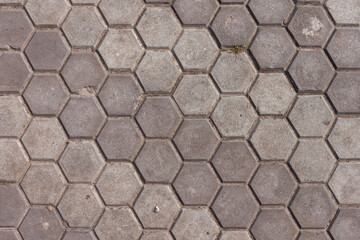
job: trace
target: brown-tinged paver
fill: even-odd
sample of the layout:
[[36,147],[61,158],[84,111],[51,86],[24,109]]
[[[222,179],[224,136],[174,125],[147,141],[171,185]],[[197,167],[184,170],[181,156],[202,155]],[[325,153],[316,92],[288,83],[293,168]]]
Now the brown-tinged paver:
[[18,225],[28,207],[28,205],[21,191],[17,186],[11,185],[0,185],[0,227],[14,227]]
[[220,240],[230,240],[234,239],[241,240],[251,240],[251,238],[248,232],[244,231],[223,231],[221,234]]
[[334,224],[331,226],[330,231],[331,235],[336,239],[342,240],[351,239],[355,239],[359,237],[360,231],[359,233],[360,225],[360,210],[357,208],[342,208],[334,221]]
[[10,229],[2,229],[4,230],[0,230],[0,240],[20,240],[22,239],[18,232],[16,230]]
[[299,239],[300,240],[330,240],[330,238],[325,231],[313,231],[309,230],[307,231],[302,231],[300,236]]

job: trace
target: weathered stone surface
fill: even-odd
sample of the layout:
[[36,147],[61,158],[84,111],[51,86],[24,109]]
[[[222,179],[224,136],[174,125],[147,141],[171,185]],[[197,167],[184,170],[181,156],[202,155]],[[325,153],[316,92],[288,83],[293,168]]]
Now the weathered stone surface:
[[248,146],[242,141],[230,141],[226,142],[222,142],[215,155],[212,160],[212,163],[220,176],[222,181],[227,182],[246,182],[249,178],[257,164],[257,163],[253,155],[249,150]]
[[175,189],[179,195],[182,201],[186,205],[208,205],[211,201],[215,195],[219,187],[219,183],[214,172],[208,164],[204,163],[185,163],[174,182],[173,185]]
[[15,230],[7,229],[4,229],[0,230],[0,240],[20,240],[22,239],[18,232]]
[[212,23],[211,28],[214,32],[216,36],[219,40],[221,45],[233,46],[236,45],[244,45],[248,43],[251,37],[254,33],[256,29],[256,26],[250,15],[244,6],[238,5],[240,6],[222,6],[216,16]]
[[333,117],[333,114],[325,100],[323,96],[319,95],[305,95],[301,96],[298,96],[297,100],[294,106],[289,114],[289,118],[291,122],[294,126],[300,136],[304,137],[315,136],[323,136],[329,127]]
[[339,202],[345,204],[360,204],[360,163],[339,163],[332,177],[329,182],[330,187]]
[[97,239],[92,232],[84,231],[67,231],[67,232],[64,237],[63,240],[93,240],[97,240]]
[[25,5],[25,7],[31,18],[36,25],[41,26],[59,26],[62,20],[70,9],[69,1],[63,0],[42,0],[41,2],[38,0],[28,0]]
[[291,196],[295,189],[297,184],[289,171],[283,164],[274,164],[270,165],[261,165],[251,182],[251,186],[257,196],[262,204],[282,204],[286,205],[289,201]]
[[216,0],[201,0],[197,1],[187,0],[176,0],[173,4],[173,6],[181,21],[185,24],[198,25],[202,25],[207,24],[217,8],[218,5]]
[[219,194],[214,202],[211,207],[221,224],[225,228],[247,228],[257,211],[258,205],[255,199],[251,195],[250,190],[243,185],[236,185],[232,186],[223,186]]
[[176,239],[180,240],[193,239],[206,240],[210,240],[214,239],[219,233],[219,229],[215,222],[208,211],[208,210],[202,208],[198,209],[190,209],[184,208],[180,216],[173,227],[172,231]]
[[327,2],[326,0],[326,5],[335,21],[338,24],[359,24],[360,22],[360,3],[356,0],[344,0],[340,2],[335,0],[328,0]]
[[209,112],[211,108],[216,102],[218,98],[218,93],[215,87],[212,83],[210,79],[207,75],[184,75],[179,84],[176,90],[173,95],[180,108],[184,114],[189,115],[205,115]]
[[256,129],[250,140],[260,156],[262,160],[286,160],[290,154],[292,149],[296,143],[296,139],[295,135],[287,124],[285,120],[281,119],[262,119]]
[[330,240],[329,236],[327,235],[325,231],[302,231],[300,236],[299,239],[300,240]]
[[142,224],[146,228],[168,228],[172,223],[178,214],[181,208],[172,191],[170,187],[165,185],[155,185],[151,184],[149,185],[145,185],[143,190],[140,194],[134,206],[134,209]]
[[140,0],[124,0],[120,1],[116,0],[103,0],[100,4],[99,6],[105,17],[107,21],[110,25],[129,25],[133,26],[137,20],[138,16],[142,10],[144,5],[142,1]]
[[344,209],[340,209],[340,211],[333,224],[330,229],[330,232],[334,238],[339,240],[354,239],[358,238],[358,237],[360,233],[360,209],[356,208],[342,208]]
[[53,163],[33,163],[28,170],[20,184],[31,204],[47,204],[56,205],[59,199],[65,190],[66,186],[66,181],[57,165]]
[[290,105],[296,94],[290,83],[284,74],[280,73],[261,73],[256,81],[255,85],[252,88],[249,95],[256,106],[257,110],[260,114],[275,114],[284,115],[287,111]]
[[28,205],[25,201],[25,197],[21,194],[21,190],[17,187],[12,185],[0,185],[0,227],[10,227],[17,226],[24,214],[27,209]]
[[142,183],[133,166],[129,163],[122,163],[120,164],[108,164],[102,174],[99,180],[96,185],[100,193],[104,200],[107,205],[132,205],[142,186]]
[[221,235],[220,240],[235,240],[233,239],[242,240],[251,240],[251,238],[248,232],[244,231],[223,231]]
[[211,116],[211,118],[214,122],[218,129],[221,134],[226,137],[246,137],[253,126],[257,118],[257,115],[255,111],[252,107],[249,101],[246,97],[242,96],[227,96],[220,99],[216,107]]
[[305,185],[301,186],[294,199],[290,206],[290,208],[302,228],[325,228],[328,224],[331,219],[334,215],[337,209],[335,202],[332,199],[330,194],[326,189],[324,185]]
[[283,24],[285,19],[286,19],[294,5],[293,1],[289,0],[252,0],[249,2],[249,6],[255,17],[260,24]]
[[208,120],[204,119],[185,119],[178,130],[174,138],[174,142],[180,152],[180,153],[185,160],[209,160],[209,159],[217,146],[219,142],[218,138],[215,134]]
[[349,159],[360,158],[360,135],[358,134],[360,130],[360,118],[338,118],[333,129],[332,130],[328,138],[331,145],[333,147],[339,158],[345,159]]
[[145,231],[140,239],[143,240],[173,240],[173,238],[168,231]]

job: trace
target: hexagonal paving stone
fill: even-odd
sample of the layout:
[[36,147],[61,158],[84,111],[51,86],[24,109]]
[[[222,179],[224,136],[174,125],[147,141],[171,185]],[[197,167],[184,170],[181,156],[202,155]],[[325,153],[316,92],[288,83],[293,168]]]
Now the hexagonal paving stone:
[[60,124],[56,118],[34,118],[27,129],[25,133],[21,139],[25,146],[32,160],[37,159],[55,159],[60,153],[63,149],[65,144],[66,136]]
[[336,158],[331,154],[330,150],[326,147],[326,143],[322,140],[301,140],[291,159],[290,163],[295,172],[299,178],[301,182],[325,182],[333,168],[336,161]]
[[180,197],[182,201],[185,205],[208,205],[212,199],[215,195],[219,187],[219,183],[213,170],[208,164],[204,163],[185,163],[174,181],[173,185]]
[[63,105],[64,101],[67,99],[68,95],[67,89],[62,86],[61,80],[57,74],[36,74],[32,79],[25,91],[23,95],[33,114],[40,115],[57,115]]
[[251,230],[252,233],[256,239],[267,240],[271,240],[275,239],[280,240],[284,240],[295,239],[296,235],[298,234],[298,230],[295,223],[291,219],[286,211],[282,209],[262,209],[254,224],[252,225]]
[[98,136],[97,140],[105,154],[107,159],[116,160],[132,160],[135,154],[141,146],[143,142],[143,138],[139,131],[135,126],[135,124],[133,120],[129,118],[118,118],[116,119],[109,119]]
[[212,23],[211,28],[214,32],[216,36],[219,40],[221,45],[231,46],[238,45],[243,45],[248,43],[251,37],[254,33],[256,29],[256,25],[252,19],[244,6],[222,6],[214,19]]
[[251,240],[251,238],[248,232],[244,231],[223,231],[219,240],[231,240],[235,239],[240,240]]
[[219,142],[218,138],[211,126],[208,120],[204,119],[185,119],[174,137],[174,141],[183,158],[187,160],[209,160],[209,159],[217,146]]
[[64,231],[64,227],[62,224],[60,219],[54,210],[49,210],[46,208],[31,208],[19,228],[19,230],[24,239],[39,239],[56,240],[60,238]]
[[97,148],[95,143],[88,141],[82,141],[78,142],[70,142],[67,146],[60,159],[59,160],[59,164],[63,170],[66,176],[70,182],[85,182],[94,183],[95,179],[105,165],[105,162],[101,154]]
[[187,0],[176,0],[173,4],[173,6],[175,10],[183,24],[197,25],[202,24],[202,25],[207,24],[217,8],[218,4],[217,4],[216,0],[201,0],[197,1]]
[[221,52],[220,56],[211,72],[211,74],[214,78],[219,87],[223,93],[246,93],[250,85],[256,77],[256,70],[249,57],[246,53],[233,54],[226,52]]
[[253,54],[260,68],[284,68],[295,52],[295,47],[291,39],[287,33],[283,28],[275,27],[270,27],[266,28],[261,28],[258,33],[250,48],[251,53]]
[[11,185],[0,185],[0,227],[9,227],[17,225],[27,209],[28,205],[25,200],[25,199],[21,193],[21,191],[18,187]]
[[360,22],[360,5],[358,1],[356,0],[344,0],[340,2],[336,0],[328,0],[327,2],[326,0],[326,5],[329,10],[329,11],[337,24],[359,24]]
[[[107,33],[103,40],[98,49],[99,52],[103,58],[108,68],[113,69],[118,69],[125,70],[132,69],[136,64],[139,60],[143,52],[143,48],[139,40],[135,36],[134,31],[129,29],[110,29]],[[120,3],[123,4],[124,0]],[[118,11],[115,9],[117,12],[118,15]],[[103,3],[107,1],[103,1]]]
[[18,232],[16,230],[6,229],[1,229],[0,232],[0,240],[20,240],[22,239]]
[[250,130],[254,124],[257,118],[257,115],[247,98],[243,96],[230,96],[226,97],[222,97],[218,103],[211,117],[221,134],[226,137],[243,137],[247,136]]
[[289,82],[286,77],[283,73],[261,73],[256,81],[255,85],[252,88],[249,95],[256,106],[257,109],[260,114],[277,114],[284,115],[288,109],[292,101],[295,97],[296,93]]
[[30,22],[25,16],[24,11],[20,10],[14,10],[10,9],[8,10],[4,9],[0,11],[0,32],[2,33],[0,37],[0,47],[5,49],[12,48],[18,49],[22,47],[25,41],[28,37],[32,30]]
[[339,202],[343,204],[360,204],[360,163],[348,163],[344,162],[339,164],[329,182],[329,185],[336,197]]
[[251,182],[251,186],[257,196],[262,204],[282,204],[286,205],[290,199],[291,196],[297,185],[296,182],[287,168],[282,164],[273,164],[269,165],[261,165]]
[[250,0],[249,5],[249,6],[255,17],[260,24],[283,24],[285,20],[290,13],[291,9],[293,8],[294,4],[292,0]]
[[181,113],[177,110],[175,102],[169,97],[163,97],[160,96],[156,97],[147,97],[145,101],[139,110],[136,116],[136,119],[147,137],[171,137],[181,121]]
[[322,6],[299,6],[297,10],[290,23],[288,27],[290,31],[293,35],[300,46],[321,46],[324,44],[334,28],[332,22],[331,22]]
[[134,201],[142,186],[142,183],[135,170],[132,164],[128,163],[122,163],[120,164],[108,164],[102,174],[97,184],[96,185],[100,193],[104,200],[107,205],[132,205]]
[[330,240],[330,239],[326,233],[325,231],[302,231],[300,237],[297,239],[302,240]]
[[332,79],[334,70],[330,62],[327,57],[321,49],[301,49],[297,54],[289,69],[289,72],[297,87],[301,91],[324,91],[328,85],[330,80]]
[[287,159],[291,152],[296,142],[296,138],[290,127],[287,125],[285,120],[281,119],[262,119],[256,129],[250,140],[260,156],[262,160],[283,160]]
[[360,235],[360,209],[356,208],[342,208],[344,209],[340,209],[340,211],[333,224],[330,229],[330,232],[335,239],[340,240],[355,239],[359,237]]
[[83,4],[98,4],[100,0],[72,0],[70,1],[74,4],[80,4],[78,5]]
[[[95,7],[73,7],[71,11],[64,22],[62,28],[70,43],[74,47],[92,47],[97,44],[100,39],[102,34],[105,30],[105,25]],[[90,67],[87,69],[91,69]]]
[[343,159],[349,159],[360,158],[360,135],[358,134],[360,130],[360,118],[353,118],[355,119],[347,118],[338,118],[336,123],[329,136],[328,139],[331,145],[334,149],[338,156]]
[[41,31],[36,31],[26,48],[25,52],[30,61],[31,64],[34,69],[40,71],[44,70],[51,71],[55,71],[59,70],[62,66],[70,51],[69,47],[66,42],[60,34],[58,30],[45,30]]
[[64,237],[63,240],[93,240],[97,240],[97,239],[92,232],[84,231],[67,231],[67,232]]
[[145,231],[140,239],[143,240],[173,240],[173,238],[168,231]]
[[106,111],[108,115],[133,115],[138,106],[143,98],[141,94],[142,92],[135,79],[132,74],[114,74],[110,75],[98,95],[100,100],[104,106]]
[[60,115],[60,119],[64,126],[68,134],[71,138],[78,137],[95,137],[100,128],[105,121],[105,115],[99,106],[94,98],[90,97],[71,97],[71,98]]
[[111,26],[116,25],[129,25],[133,26],[137,20],[138,16],[142,10],[144,5],[142,1],[140,0],[124,0],[120,1],[116,0],[103,0],[100,4],[99,6],[107,21]]
[[29,162],[21,145],[17,140],[11,139],[0,139],[0,182],[18,182],[24,173],[28,166]]
[[174,51],[181,63],[183,68],[186,70],[208,70],[209,66],[215,57],[218,51],[217,47],[214,41],[211,37],[208,31],[201,29],[185,29],[182,35],[176,45]]
[[289,114],[289,118],[292,123],[296,129],[300,136],[323,136],[330,124],[333,117],[333,114],[325,100],[323,96],[319,95],[307,95],[302,96],[298,96],[297,100],[294,106]]
[[337,111],[341,113],[360,113],[360,96],[359,92],[360,86],[360,75],[356,72],[338,72],[335,77],[327,92],[327,94],[334,105]]
[[147,182],[171,182],[175,175],[178,171],[181,165],[181,159],[176,150],[172,144],[170,140],[147,140],[144,145],[136,159],[135,162],[142,175]]
[[250,191],[243,185],[235,185],[231,186],[223,186],[219,194],[214,202],[211,207],[221,224],[225,228],[247,228],[257,211],[258,205],[255,199],[251,195]]
[[154,51],[147,51],[144,57],[141,61],[136,71],[136,75],[137,74],[146,92],[170,92],[179,76],[181,74],[181,70],[179,66],[172,55],[170,51],[160,51],[162,52]]
[[20,185],[23,189],[29,200],[33,204],[50,204],[55,205],[61,196],[64,191],[66,187],[66,181],[57,165],[53,163],[33,163],[28,170],[25,175]]
[[337,209],[335,202],[332,200],[331,196],[326,189],[324,185],[307,185],[299,187],[300,189],[295,196],[293,201],[290,206],[290,208],[302,228],[325,228],[328,224],[335,213]]
[[257,164],[257,162],[252,154],[249,150],[248,146],[242,141],[229,141],[227,142],[222,142],[215,155],[213,159],[212,158],[212,163],[220,176],[222,181],[227,182],[246,182],[249,178]]
[[0,92],[19,92],[23,86],[25,81],[31,77],[31,71],[26,63],[25,57],[21,53],[13,52],[5,52],[0,55]]
[[209,111],[211,107],[215,104],[217,100],[219,95],[215,87],[212,83],[210,79],[207,75],[184,75],[179,84],[176,90],[173,95],[180,108],[184,114],[189,115],[206,115]]
[[149,185],[145,185],[144,188],[136,202],[134,206],[134,210],[145,228],[169,228],[172,223],[181,209],[180,205],[174,196],[174,194],[169,186],[163,185],[155,185],[151,184]]
[[57,207],[62,216],[67,223],[71,227],[91,227],[95,224],[103,210],[104,207],[102,202],[96,192],[94,186],[80,185],[72,185],[68,187],[68,188],[60,202]]
[[81,93],[82,88],[90,87],[96,90],[98,89],[101,82],[103,82],[107,74],[97,54],[88,52],[84,52],[82,53],[72,53],[61,72],[61,74],[64,78],[65,81],[72,92]]
[[25,7],[35,25],[40,26],[59,26],[62,20],[66,15],[66,13],[70,10],[71,6],[69,5],[68,1],[64,0],[42,0],[41,2],[38,0],[28,0],[25,5]]
[[0,0],[0,4],[10,4],[17,5],[21,5],[23,4],[23,0]]
[[18,137],[24,130],[30,120],[30,115],[24,107],[21,97],[9,96],[0,96],[0,137]]
[[344,28],[336,30],[327,47],[327,50],[335,64],[339,68],[360,68],[360,29],[354,28]]
[[175,17],[173,13],[170,8],[148,7],[143,14],[136,28],[139,32],[145,43],[149,47],[163,47],[169,48],[174,42],[181,30],[181,26]]
[[134,215],[130,208],[126,207],[120,208],[106,208],[104,213],[96,227],[95,231],[98,237],[102,240],[125,239],[137,239],[140,234],[141,226]]
[[177,240],[182,240],[193,239],[210,240],[214,239],[219,233],[219,229],[215,222],[211,216],[207,209],[199,208],[201,209],[187,209],[185,208],[176,222],[172,230],[174,235]]

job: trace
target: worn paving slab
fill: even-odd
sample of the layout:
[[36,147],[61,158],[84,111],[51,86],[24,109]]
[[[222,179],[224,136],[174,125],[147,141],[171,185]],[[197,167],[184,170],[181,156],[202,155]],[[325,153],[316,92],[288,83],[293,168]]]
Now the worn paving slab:
[[0,0],[0,240],[360,240],[360,0],[60,0]]

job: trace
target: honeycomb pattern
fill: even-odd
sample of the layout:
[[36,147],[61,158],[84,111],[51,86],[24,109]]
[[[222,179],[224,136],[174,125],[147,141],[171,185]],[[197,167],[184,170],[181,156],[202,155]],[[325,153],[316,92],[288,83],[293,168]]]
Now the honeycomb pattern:
[[343,5],[334,0],[113,0],[0,0],[0,240],[280,240],[309,239],[360,240],[360,79],[357,74],[360,69],[360,4],[355,0],[344,0]]

